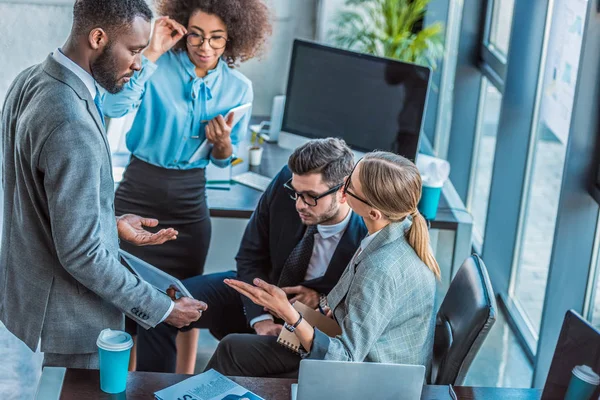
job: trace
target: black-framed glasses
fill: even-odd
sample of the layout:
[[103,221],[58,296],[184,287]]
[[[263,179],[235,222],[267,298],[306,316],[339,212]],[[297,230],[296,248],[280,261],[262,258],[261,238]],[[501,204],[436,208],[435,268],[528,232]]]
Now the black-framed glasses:
[[354,198],[371,207],[373,207],[368,201],[362,198],[354,193],[350,191],[351,179],[351,177],[356,167],[360,162],[363,159],[361,158],[355,165],[350,173],[346,179],[343,190],[343,193],[349,195]]
[[208,40],[209,46],[214,49],[221,49],[225,47],[229,39],[223,36],[213,36],[209,38],[205,38],[205,37],[195,33],[188,33],[186,36],[187,43],[191,46],[195,47],[199,47],[203,45],[206,39]]
[[318,200],[322,198],[332,194],[338,191],[343,185],[343,183],[338,184],[327,191],[319,195],[314,196],[304,193],[297,192],[291,185],[292,179],[289,179],[283,186],[289,193],[290,198],[296,202],[299,197],[307,205],[311,207],[317,206]]

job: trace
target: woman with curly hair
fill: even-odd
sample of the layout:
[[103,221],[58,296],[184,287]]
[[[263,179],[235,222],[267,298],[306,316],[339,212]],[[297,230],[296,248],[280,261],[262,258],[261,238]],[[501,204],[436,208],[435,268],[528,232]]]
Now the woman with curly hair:
[[[103,113],[110,117],[120,117],[137,110],[133,124],[126,137],[126,144],[132,155],[115,196],[116,215],[131,213],[153,216],[162,222],[155,228],[172,227],[178,231],[178,239],[160,246],[140,248],[121,242],[122,248],[180,279],[202,274],[211,236],[211,225],[205,191],[205,168],[211,162],[222,169],[230,165],[235,145],[243,138],[249,123],[249,112],[232,128],[232,118],[225,120],[224,116],[232,108],[253,101],[252,83],[233,66],[258,55],[271,31],[268,9],[261,0],[157,0],[157,11],[161,16],[156,20],[149,46],[143,51],[142,69],[132,76],[121,93],[106,96]],[[177,373],[193,373],[198,335],[196,329],[181,335],[177,341],[180,348]],[[210,154],[198,157],[200,145],[205,139],[211,146]],[[134,334],[137,327],[128,320],[127,329]]]

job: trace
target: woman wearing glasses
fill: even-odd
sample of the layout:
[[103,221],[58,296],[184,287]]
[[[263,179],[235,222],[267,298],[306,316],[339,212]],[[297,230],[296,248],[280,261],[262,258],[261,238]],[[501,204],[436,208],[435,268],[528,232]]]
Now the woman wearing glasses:
[[[436,280],[440,275],[439,267],[430,249],[426,221],[416,208],[421,195],[421,178],[415,164],[400,156],[385,152],[372,152],[359,161],[345,183],[343,191],[351,208],[363,218],[369,234],[363,241],[338,282],[327,297],[330,308],[328,314],[338,322],[342,330],[341,335],[331,338],[309,325],[290,303],[282,289],[256,278],[253,286],[231,278],[224,281],[228,285],[285,321],[285,328],[297,335],[307,358],[343,361],[399,363],[430,366],[433,347],[434,321],[434,304]],[[297,370],[301,357],[276,343],[276,338],[229,335],[221,341],[206,369],[213,368],[226,375],[245,376],[271,376]],[[267,363],[257,361],[266,359],[273,360]]]
[[[148,47],[143,52],[142,69],[133,76],[121,93],[107,95],[104,101],[104,113],[110,117],[120,117],[132,111],[138,111],[125,139],[132,156],[115,196],[116,215],[131,213],[153,216],[161,222],[154,229],[173,226],[178,232],[178,238],[161,246],[138,248],[122,242],[122,248],[180,279],[202,274],[211,236],[211,226],[205,192],[205,169],[209,162],[223,168],[230,166],[234,147],[245,134],[250,116],[250,111],[232,128],[232,119],[223,118],[230,109],[253,101],[252,83],[234,67],[236,63],[248,60],[258,54],[271,31],[268,10],[261,0],[162,0],[155,2],[158,13],[164,16],[157,19]],[[177,372],[193,374],[198,330],[180,335],[178,343],[181,348]],[[208,156],[199,157],[199,147],[205,140],[213,146]],[[136,329],[129,321],[128,331]]]

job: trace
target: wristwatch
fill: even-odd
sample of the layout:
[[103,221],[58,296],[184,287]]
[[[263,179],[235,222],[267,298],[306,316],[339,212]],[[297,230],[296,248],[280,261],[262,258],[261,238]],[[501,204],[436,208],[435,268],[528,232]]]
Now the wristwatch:
[[326,295],[322,293],[321,292],[319,302],[319,306],[322,308],[328,307],[328,304],[327,295]]
[[301,312],[298,312],[299,316],[299,318],[297,322],[295,324],[291,325],[289,325],[286,321],[284,324],[284,328],[290,332],[292,332],[293,333],[302,321],[303,320],[303,316]]

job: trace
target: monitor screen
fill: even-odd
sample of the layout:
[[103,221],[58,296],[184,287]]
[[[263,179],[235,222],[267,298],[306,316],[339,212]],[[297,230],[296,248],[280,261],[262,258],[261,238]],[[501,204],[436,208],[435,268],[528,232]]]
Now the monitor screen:
[[[556,347],[542,396],[542,400],[563,399],[570,381],[573,368],[579,365],[586,365],[590,367],[598,374],[600,374],[600,332],[573,311],[568,311],[565,317]],[[600,394],[600,386],[595,392],[591,399],[597,399]]]
[[397,153],[414,161],[417,154],[430,77],[430,68],[389,59],[381,58],[295,39],[289,74],[282,130],[288,132],[312,138],[341,137],[354,149],[360,151],[385,150]]

